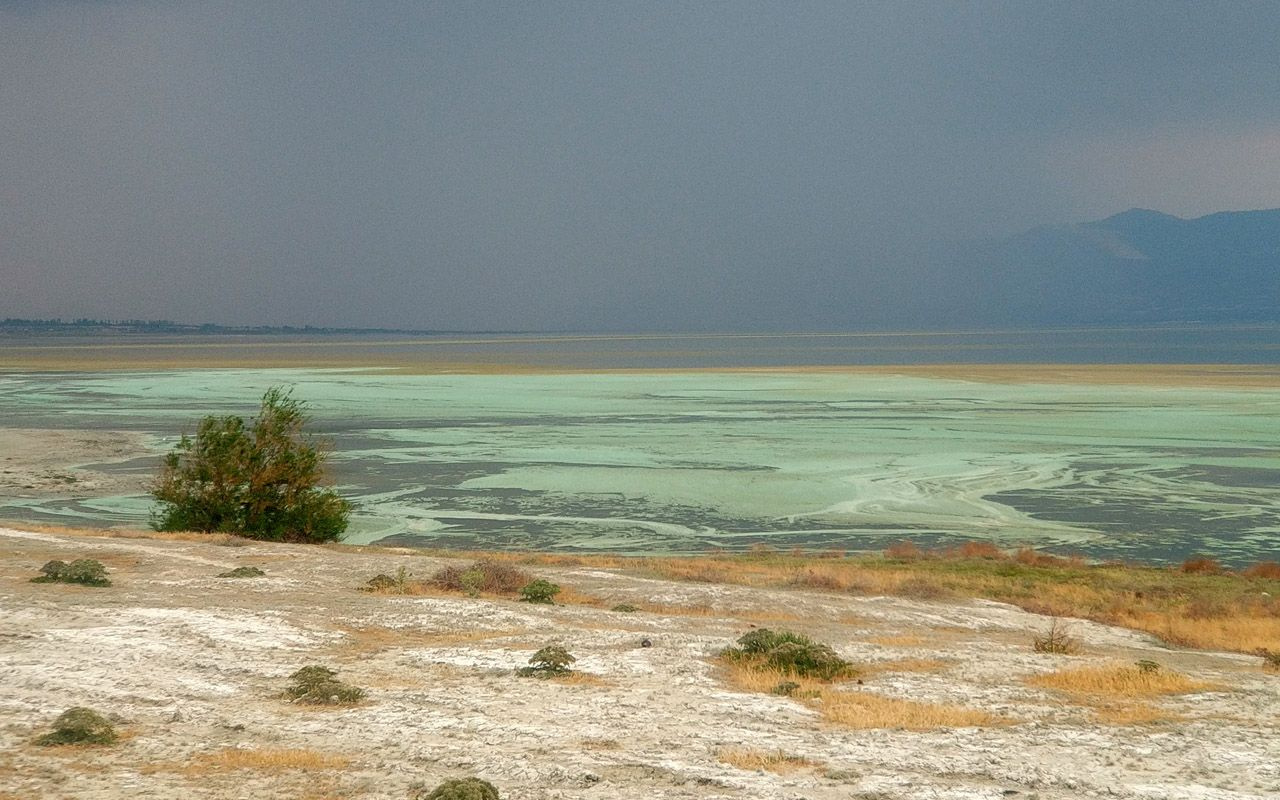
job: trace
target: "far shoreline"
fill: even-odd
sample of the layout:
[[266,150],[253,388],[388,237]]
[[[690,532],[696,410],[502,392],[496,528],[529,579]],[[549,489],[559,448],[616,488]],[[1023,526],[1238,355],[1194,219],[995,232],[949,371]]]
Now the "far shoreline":
[[137,353],[113,344],[100,349],[113,351],[100,357],[84,353],[98,348],[24,346],[0,349],[0,374],[15,373],[114,372],[249,369],[346,370],[376,374],[429,375],[558,375],[771,374],[900,376],[1001,384],[1050,384],[1125,385],[1183,388],[1264,389],[1280,388],[1280,365],[1229,363],[984,363],[870,364],[619,367],[397,357],[381,353],[358,353],[290,358],[233,346],[173,348],[187,351],[161,356],[151,352],[160,345],[141,345]]

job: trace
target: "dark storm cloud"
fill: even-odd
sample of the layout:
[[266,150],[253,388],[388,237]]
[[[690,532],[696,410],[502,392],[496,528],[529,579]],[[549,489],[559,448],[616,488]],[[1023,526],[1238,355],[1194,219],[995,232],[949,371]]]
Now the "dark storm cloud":
[[[1280,90],[1279,5],[1239,3],[543,4],[22,2],[0,5],[0,316],[158,317],[222,322],[488,328],[822,328],[914,322],[905,310],[923,282],[903,264],[932,239],[1006,234],[1030,225],[1104,215],[1134,204],[1198,214],[1225,205],[1280,205]],[[1220,174],[1248,174],[1251,182],[1211,181]]]

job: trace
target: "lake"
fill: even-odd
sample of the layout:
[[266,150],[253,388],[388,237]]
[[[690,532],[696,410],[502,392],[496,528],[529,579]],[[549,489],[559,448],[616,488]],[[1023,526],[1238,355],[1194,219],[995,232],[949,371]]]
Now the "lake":
[[[780,548],[875,550],[905,538],[924,544],[980,539],[1107,559],[1174,561],[1205,551],[1233,565],[1277,557],[1280,538],[1280,387],[1233,381],[1228,370],[1195,387],[1114,369],[1104,381],[1034,382],[1037,369],[1023,369],[1032,382],[958,379],[964,368],[932,374],[835,370],[753,371],[736,367],[773,366],[774,351],[752,358],[742,340],[710,340],[736,354],[716,360],[699,339],[688,364],[668,363],[688,339],[649,340],[637,372],[577,371],[611,342],[577,340],[566,357],[574,369],[460,374],[372,368],[139,369],[37,372],[14,368],[0,376],[0,420],[12,427],[134,430],[148,433],[158,455],[205,413],[251,413],[266,387],[287,384],[312,407],[315,431],[332,441],[334,477],[340,491],[358,504],[348,541],[407,545],[632,553],[695,553],[765,544]],[[146,524],[148,501],[143,495],[44,499],[0,498],[0,517],[67,523]],[[371,368],[402,344],[354,345]],[[108,466],[117,470],[153,471],[155,458]],[[518,342],[517,350],[555,349],[550,341]],[[468,361],[490,365],[514,356],[503,343],[501,358]],[[302,344],[341,352],[341,342]],[[638,353],[642,342],[628,339],[625,350]],[[260,345],[287,351],[289,342]]]

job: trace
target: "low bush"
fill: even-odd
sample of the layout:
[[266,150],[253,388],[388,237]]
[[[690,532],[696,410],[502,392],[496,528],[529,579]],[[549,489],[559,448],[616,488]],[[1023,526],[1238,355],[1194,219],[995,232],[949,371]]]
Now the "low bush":
[[218,574],[218,578],[246,578],[261,577],[265,575],[264,571],[256,567],[250,566],[241,566],[225,572]]
[[561,589],[558,585],[544,579],[539,578],[532,581],[520,589],[521,601],[539,604],[553,604],[555,595],[560,593]]
[[414,796],[414,800],[500,800],[497,790],[491,783],[474,777],[447,780],[428,792],[425,788]]
[[97,587],[106,587],[111,585],[104,566],[101,562],[91,559],[78,559],[68,564],[59,560],[48,561],[39,571],[43,574],[30,580],[36,583],[66,583]]
[[111,723],[103,715],[84,707],[74,707],[62,713],[53,723],[54,731],[37,739],[36,744],[43,746],[104,744],[114,743],[118,738]]
[[1280,671],[1280,650],[1270,650],[1266,648],[1259,648],[1257,653],[1263,660],[1263,665],[1264,669],[1276,671]]
[[576,658],[570,654],[561,645],[549,645],[538,650],[529,660],[530,666],[518,669],[517,674],[523,677],[530,677],[547,678],[566,675],[571,672],[570,664],[576,662]]
[[770,693],[779,696],[792,696],[797,690],[801,688],[799,684],[793,681],[785,681],[777,684],[771,688]]
[[1070,634],[1066,625],[1055,618],[1051,621],[1051,625],[1044,635],[1033,637],[1033,648],[1035,652],[1058,654],[1073,654],[1079,651],[1079,642]]
[[291,702],[310,705],[347,705],[356,703],[364,699],[366,694],[364,690],[343,683],[337,680],[335,671],[321,665],[308,665],[294,672],[290,677],[293,684],[284,691],[283,696]]
[[630,604],[624,604],[626,603],[616,605],[611,608],[611,611],[621,613],[634,613],[640,610],[637,606]]
[[410,593],[411,588],[409,578],[410,574],[406,568],[401,565],[394,576],[384,574],[379,574],[368,580],[361,589],[368,592],[405,594]]
[[1219,562],[1215,559],[1209,556],[1201,554],[1197,554],[1186,559],[1182,564],[1180,569],[1183,573],[1190,574],[1198,574],[1215,575],[1222,574],[1224,570]]
[[787,675],[829,681],[853,676],[857,673],[851,664],[836,654],[829,646],[816,642],[805,636],[787,631],[778,631],[762,628],[750,632],[739,638],[737,648],[729,648],[722,652],[722,658],[762,670],[769,670]]
[[1273,580],[1280,580],[1280,563],[1272,561],[1257,562],[1244,570],[1243,575],[1248,578],[1257,578]]
[[516,568],[500,562],[481,560],[467,567],[449,566],[438,571],[430,578],[430,583],[441,589],[466,593],[473,596],[482,592],[503,595],[514,595],[530,583],[532,579],[528,574]]

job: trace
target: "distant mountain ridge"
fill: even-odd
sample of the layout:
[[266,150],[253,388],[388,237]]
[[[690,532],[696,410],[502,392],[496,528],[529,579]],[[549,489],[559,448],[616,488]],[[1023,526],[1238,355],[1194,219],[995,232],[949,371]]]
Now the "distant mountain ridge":
[[1189,220],[1157,211],[1135,208],[1095,222],[1036,228],[1007,239],[964,244],[935,255],[926,269],[938,278],[939,295],[931,300],[936,320],[943,324],[1076,324],[1184,321],[1223,322],[1280,322],[1280,209],[1215,213]]

